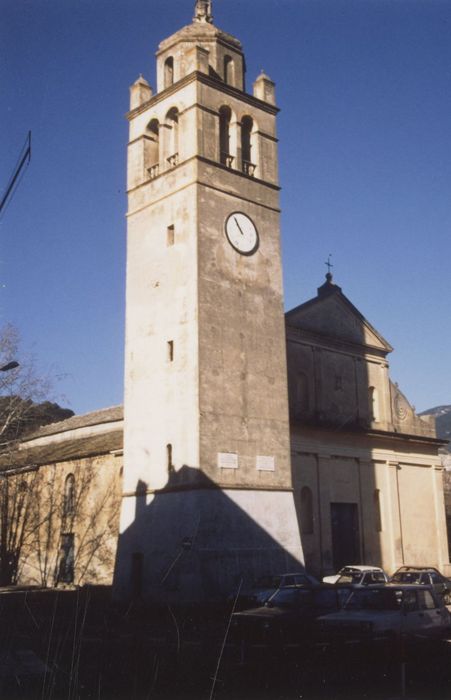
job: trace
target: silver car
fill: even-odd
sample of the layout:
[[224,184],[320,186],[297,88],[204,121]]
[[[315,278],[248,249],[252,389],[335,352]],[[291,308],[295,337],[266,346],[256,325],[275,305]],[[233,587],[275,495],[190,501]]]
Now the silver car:
[[347,565],[343,567],[335,574],[326,576],[322,579],[323,583],[336,584],[340,578],[340,583],[359,583],[364,585],[370,583],[380,583],[388,580],[388,577],[382,568],[370,565],[359,565]]
[[397,585],[389,584],[365,588],[354,588],[341,611],[318,618],[322,640],[339,641],[344,643],[393,641],[401,637],[412,640],[427,637],[444,638],[449,635],[451,621],[450,614],[442,600],[435,592],[433,586]]

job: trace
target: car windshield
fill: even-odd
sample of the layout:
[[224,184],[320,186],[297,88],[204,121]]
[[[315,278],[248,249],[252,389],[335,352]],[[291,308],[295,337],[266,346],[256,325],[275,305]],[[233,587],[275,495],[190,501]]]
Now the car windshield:
[[339,575],[343,575],[351,573],[359,573],[359,570],[354,567],[350,566],[346,566],[341,569],[338,572]]
[[399,583],[419,584],[421,581],[421,572],[396,572],[392,578],[392,581]]
[[357,584],[361,583],[364,575],[360,572],[350,572],[340,576],[337,581],[338,584],[344,584],[348,583]]
[[336,583],[341,584],[366,584],[366,585],[378,583],[385,583],[386,580],[383,572],[377,571],[368,571],[366,572],[356,572],[350,573],[340,576]]
[[391,611],[400,609],[402,600],[402,592],[398,590],[378,589],[360,589],[354,591],[344,605],[344,609],[349,610],[386,610]]

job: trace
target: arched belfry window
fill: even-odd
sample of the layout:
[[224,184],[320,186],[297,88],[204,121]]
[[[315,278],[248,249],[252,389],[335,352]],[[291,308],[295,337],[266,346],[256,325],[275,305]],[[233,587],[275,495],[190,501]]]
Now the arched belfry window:
[[147,128],[146,133],[147,137],[146,146],[147,149],[146,158],[147,169],[150,177],[153,178],[159,174],[160,150],[159,138],[160,128],[159,123],[157,119],[152,119]]
[[234,69],[234,62],[231,56],[227,55],[224,58],[224,82],[229,85],[233,86],[235,82]]
[[167,88],[171,86],[174,82],[174,60],[172,56],[166,59],[164,66],[164,87]]
[[254,152],[253,136],[254,124],[253,119],[249,116],[244,116],[241,121],[241,146],[242,166],[243,172],[247,175],[253,176],[256,166],[256,155]]
[[73,516],[75,512],[75,478],[74,474],[69,474],[66,478],[64,486],[63,511],[64,516],[67,517]]
[[166,119],[166,161],[169,166],[173,167],[178,164],[179,160],[179,114],[177,108],[172,108],[168,113]]
[[379,408],[378,393],[376,387],[370,386],[368,390],[368,399],[369,417],[370,421],[379,422]]
[[230,132],[231,114],[230,108],[226,106],[222,106],[219,110],[219,118],[220,162],[230,168],[233,163],[233,157],[231,154]]
[[313,495],[311,489],[305,486],[301,489],[300,500],[300,510],[301,530],[302,534],[313,534],[314,530],[313,505]]

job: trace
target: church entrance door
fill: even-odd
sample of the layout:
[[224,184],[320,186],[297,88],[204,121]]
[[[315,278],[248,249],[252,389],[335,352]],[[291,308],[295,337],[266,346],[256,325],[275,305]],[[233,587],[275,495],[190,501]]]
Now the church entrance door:
[[332,544],[333,562],[334,570],[337,571],[344,565],[355,564],[360,563],[360,539],[359,530],[358,507],[357,503],[331,503],[331,516]]

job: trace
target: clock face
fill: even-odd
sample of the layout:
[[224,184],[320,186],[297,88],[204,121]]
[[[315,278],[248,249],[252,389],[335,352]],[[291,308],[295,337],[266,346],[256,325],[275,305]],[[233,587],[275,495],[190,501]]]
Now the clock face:
[[229,242],[235,250],[244,255],[250,255],[256,251],[258,247],[259,241],[258,233],[255,225],[251,219],[246,214],[239,212],[235,212],[229,215],[225,223],[225,232]]

